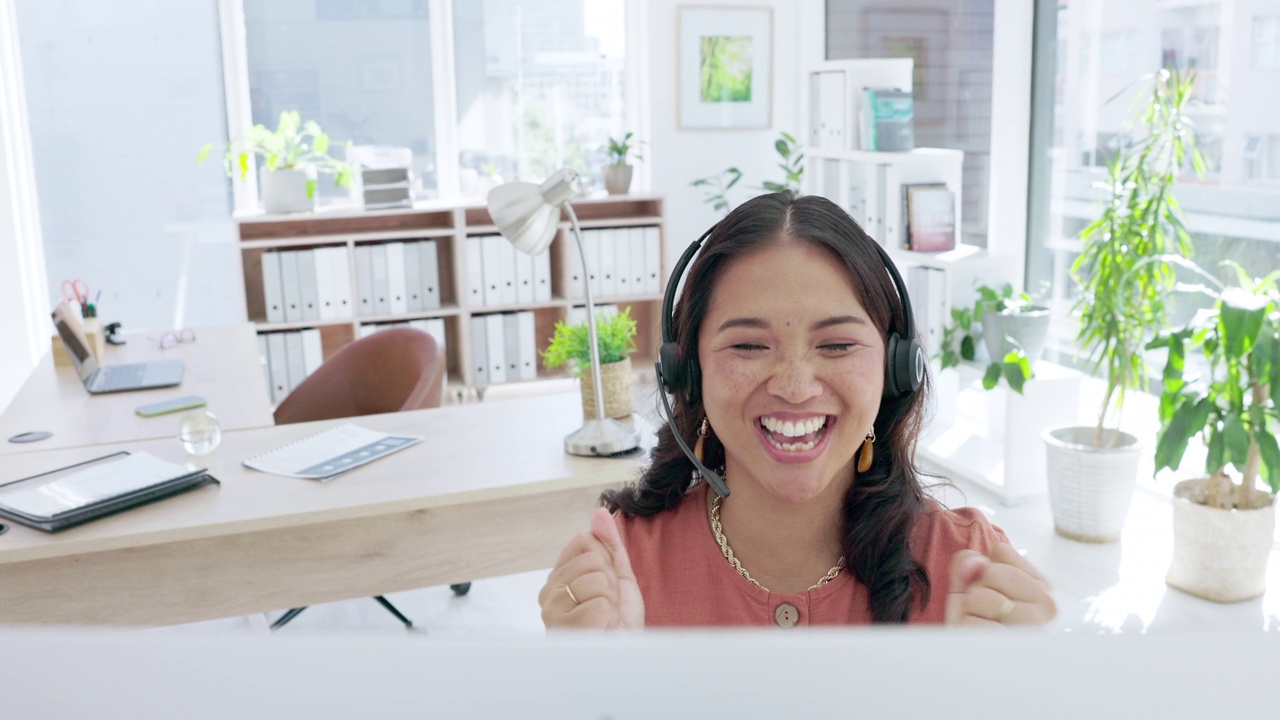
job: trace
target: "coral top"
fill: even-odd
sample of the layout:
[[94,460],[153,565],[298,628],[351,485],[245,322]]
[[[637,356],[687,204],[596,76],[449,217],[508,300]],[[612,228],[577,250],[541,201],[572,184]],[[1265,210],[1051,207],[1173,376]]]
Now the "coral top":
[[[807,592],[775,593],[760,589],[738,574],[723,556],[711,530],[708,514],[706,482],[693,487],[676,508],[648,517],[628,517],[619,513],[616,519],[644,599],[646,627],[677,626],[849,625],[872,623],[866,587],[846,571],[822,587]],[[915,559],[927,570],[932,587],[924,610],[913,610],[910,623],[943,623],[953,554],[967,547],[986,555],[995,542],[1008,542],[1006,535],[975,509],[947,510],[932,499],[914,529],[910,541]]]

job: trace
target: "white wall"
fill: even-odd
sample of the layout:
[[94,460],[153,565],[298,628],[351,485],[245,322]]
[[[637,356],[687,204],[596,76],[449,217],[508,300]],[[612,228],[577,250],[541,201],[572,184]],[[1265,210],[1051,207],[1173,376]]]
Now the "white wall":
[[44,264],[29,131],[14,8],[11,0],[0,0],[0,412],[5,408],[49,345],[51,325],[48,320]]
[[780,180],[782,173],[777,167],[778,157],[772,145],[783,130],[802,140],[805,134],[800,127],[807,95],[800,79],[806,66],[823,60],[825,45],[823,0],[770,0],[748,4],[740,0],[700,0],[699,6],[768,7],[773,9],[773,47],[772,128],[757,130],[680,130],[677,119],[677,5],[688,4],[677,0],[650,0],[647,4],[649,118],[652,126],[646,155],[653,192],[665,196],[668,239],[668,268],[686,247],[722,216],[703,201],[703,193],[689,184],[695,179],[718,173],[733,165],[742,170],[745,176],[729,197],[736,204],[764,191],[743,189],[743,184],[758,185],[766,180]]

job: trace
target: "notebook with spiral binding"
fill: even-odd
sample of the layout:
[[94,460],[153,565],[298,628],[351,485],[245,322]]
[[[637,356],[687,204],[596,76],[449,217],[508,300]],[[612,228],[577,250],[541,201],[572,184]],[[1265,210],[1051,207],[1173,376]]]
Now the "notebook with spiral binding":
[[119,452],[37,475],[0,484],[0,516],[37,529],[54,532],[200,487],[218,482],[202,468],[191,468],[162,460],[146,453]]
[[346,423],[268,452],[245,460],[242,465],[260,471],[284,476],[320,480],[327,480],[350,470],[401,450],[422,440],[421,436],[394,435],[370,430],[350,423]]

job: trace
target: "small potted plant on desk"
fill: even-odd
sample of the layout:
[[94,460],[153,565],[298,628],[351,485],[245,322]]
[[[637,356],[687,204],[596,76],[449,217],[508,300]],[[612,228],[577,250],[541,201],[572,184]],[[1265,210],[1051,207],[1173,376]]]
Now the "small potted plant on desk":
[[[991,360],[982,379],[984,388],[991,391],[1003,376],[1015,392],[1021,393],[1024,383],[1033,376],[1033,365],[1041,356],[1048,330],[1050,317],[1049,308],[1034,304],[1026,293],[1014,294],[1012,284],[1006,284],[999,290],[983,285],[977,286],[978,298],[972,308],[951,308],[952,321],[945,327],[942,341],[941,368],[945,369],[958,366],[961,360],[972,361],[976,358],[976,338],[981,334]],[[980,334],[975,326],[980,323],[983,328]]]
[[632,154],[638,161],[644,158],[632,149],[631,144],[633,133],[628,131],[621,139],[609,138],[606,150],[610,162],[604,166],[602,174],[608,194],[613,195],[624,195],[628,193],[632,181],[633,167],[628,161],[628,156]]
[[[596,325],[605,411],[606,416],[617,419],[629,418],[634,409],[631,354],[636,348],[634,341],[637,327],[628,307],[617,313],[597,312]],[[545,367],[552,370],[572,361],[572,373],[580,379],[584,417],[590,420],[596,416],[587,323],[585,319],[575,324],[557,323],[553,336],[546,351],[542,353]]]
[[[352,181],[350,165],[329,155],[330,140],[315,121],[301,122],[299,112],[286,110],[280,114],[277,128],[272,130],[261,124],[254,125],[241,137],[235,139],[228,148],[224,160],[224,167],[229,177],[238,173],[241,180],[246,178],[251,168],[250,155],[261,155],[265,161],[265,170],[260,174],[262,199],[265,212],[272,214],[309,211],[315,208],[317,172],[333,174],[335,186],[349,188]],[[213,145],[205,145],[200,151],[197,163],[204,163]]]
[[1175,290],[1175,271],[1168,255],[1188,256],[1192,243],[1173,189],[1188,157],[1199,174],[1204,163],[1195,146],[1194,128],[1184,113],[1194,84],[1194,75],[1160,70],[1154,75],[1149,98],[1139,117],[1140,135],[1125,139],[1108,167],[1106,204],[1101,216],[1081,232],[1082,249],[1070,272],[1082,291],[1075,308],[1079,321],[1078,339],[1094,372],[1102,371],[1107,387],[1095,427],[1073,426],[1047,429],[1042,436],[1047,446],[1047,480],[1056,533],[1083,542],[1119,541],[1135,487],[1140,448],[1136,436],[1121,431],[1119,417],[1127,391],[1147,388],[1147,365],[1142,352],[1146,342],[1167,326],[1171,308],[1166,302]]
[[[1216,299],[1213,308],[1200,311],[1188,325],[1150,342],[1147,348],[1168,347],[1160,406],[1161,427],[1155,454],[1156,473],[1165,468],[1178,469],[1190,439],[1198,434],[1206,440],[1205,477],[1179,481],[1173,489],[1173,555],[1167,578],[1168,585],[1217,602],[1234,602],[1260,596],[1266,589],[1265,573],[1275,530],[1275,493],[1280,492],[1280,452],[1275,435],[1280,426],[1280,298],[1276,285],[1280,270],[1256,282],[1239,265],[1233,264],[1239,276],[1239,285],[1214,291],[1200,287]],[[1204,377],[1189,369],[1188,360],[1208,369]],[[1264,478],[1271,492],[1257,490],[1258,478]],[[1236,471],[1241,481],[1233,482],[1227,468]],[[1198,271],[1215,284],[1217,279]]]

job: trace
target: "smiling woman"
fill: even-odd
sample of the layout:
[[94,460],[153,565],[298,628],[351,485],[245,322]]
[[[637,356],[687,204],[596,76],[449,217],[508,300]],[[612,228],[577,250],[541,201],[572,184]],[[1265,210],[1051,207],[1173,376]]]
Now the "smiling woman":
[[[947,510],[924,494],[913,457],[929,387],[895,380],[901,344],[912,339],[909,303],[901,297],[880,250],[846,213],[824,198],[775,193],[744,203],[711,230],[690,270],[672,319],[673,339],[680,347],[690,382],[674,399],[673,423],[661,430],[647,470],[636,484],[603,496],[604,509],[592,517],[591,530],[571,540],[539,597],[547,626],[625,627],[682,625],[857,624],[876,622],[1043,624],[1056,612],[1045,580],[1008,545],[1004,534],[973,509]],[[676,431],[706,466],[721,470],[732,497],[712,493],[676,442]]]

